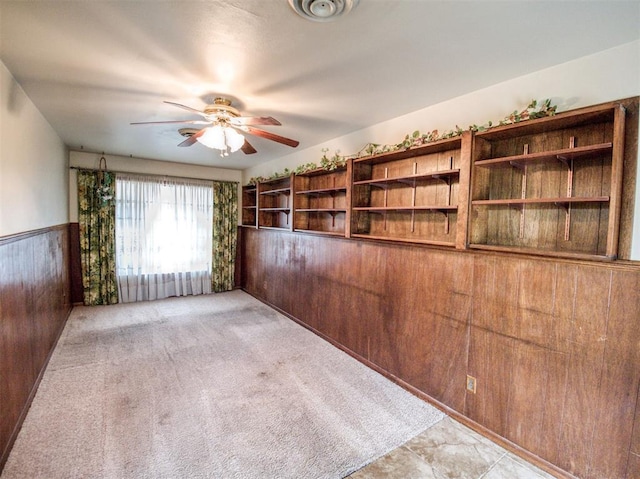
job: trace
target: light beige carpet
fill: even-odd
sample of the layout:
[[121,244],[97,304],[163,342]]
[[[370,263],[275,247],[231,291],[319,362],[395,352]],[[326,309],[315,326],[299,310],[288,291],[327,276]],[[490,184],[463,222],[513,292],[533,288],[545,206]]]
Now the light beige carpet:
[[227,293],[112,306],[74,308],[2,475],[2,479],[19,478],[261,478],[341,478],[395,448],[440,420],[444,415],[308,331],[243,292],[235,291]]

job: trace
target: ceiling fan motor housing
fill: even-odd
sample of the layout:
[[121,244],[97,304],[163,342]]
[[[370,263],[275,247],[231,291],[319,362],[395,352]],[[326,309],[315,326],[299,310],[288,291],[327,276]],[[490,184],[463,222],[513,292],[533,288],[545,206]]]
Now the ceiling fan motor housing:
[[217,116],[215,115],[225,114],[230,117],[236,117],[240,116],[240,112],[235,108],[231,106],[231,101],[227,99],[223,98],[216,98],[213,104],[205,106],[204,112],[208,115]]
[[180,128],[178,131],[181,136],[189,138],[199,131],[198,129],[194,128]]
[[288,0],[294,11],[304,18],[312,21],[321,22],[325,22],[332,21],[348,13],[357,6],[359,0]]

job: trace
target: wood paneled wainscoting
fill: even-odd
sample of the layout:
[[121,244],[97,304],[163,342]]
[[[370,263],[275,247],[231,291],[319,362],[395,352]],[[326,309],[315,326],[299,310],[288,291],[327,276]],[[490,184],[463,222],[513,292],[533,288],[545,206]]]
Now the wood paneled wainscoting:
[[[590,262],[501,253],[463,251],[246,228],[243,232],[242,253],[243,288],[254,296],[270,304],[410,390],[439,405],[453,416],[560,477],[627,479],[640,477],[640,407],[637,402],[640,379],[640,264],[628,262]],[[467,390],[467,374],[476,379],[476,393]]]
[[60,225],[39,230],[0,238],[0,460],[0,472],[6,461],[11,448],[37,388],[41,376],[71,310],[69,268],[69,236],[68,225]]

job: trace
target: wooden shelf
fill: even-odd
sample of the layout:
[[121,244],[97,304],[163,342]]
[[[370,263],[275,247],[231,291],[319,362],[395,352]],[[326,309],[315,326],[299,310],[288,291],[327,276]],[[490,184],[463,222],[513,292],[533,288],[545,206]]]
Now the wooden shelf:
[[310,178],[316,176],[326,177],[331,176],[335,173],[346,172],[348,168],[347,164],[333,169],[326,169],[321,167],[313,170],[306,171],[303,173],[298,173],[294,175],[299,178],[305,177]]
[[403,211],[407,212],[418,211],[443,211],[441,212],[457,211],[458,207],[455,205],[429,205],[427,206],[396,206],[374,207],[353,207],[353,211],[363,211],[377,213],[381,213],[393,211]]
[[534,153],[510,156],[506,157],[481,160],[475,161],[475,166],[482,167],[488,167],[505,166],[505,164],[509,164],[513,166],[522,166],[526,164],[534,162],[557,161],[566,162],[567,160],[586,159],[601,155],[610,153],[613,146],[611,142],[608,143],[556,150],[552,151],[545,151]]
[[406,243],[410,243],[430,245],[439,246],[451,247],[451,242],[433,240],[417,238],[418,237],[412,237],[394,236],[394,237],[374,235],[362,234],[352,234],[352,238],[357,238],[373,240],[379,240],[399,242]]
[[282,182],[287,183],[291,180],[291,175],[287,175],[285,176],[281,176],[263,180],[258,184],[269,189],[270,189],[269,185],[272,184],[276,184]]
[[313,234],[320,235],[333,236],[340,237],[344,237],[344,233],[335,231],[318,230],[308,229],[296,228],[295,231],[297,232]]
[[285,195],[286,195],[290,194],[291,190],[289,187],[285,188],[274,189],[262,191],[261,190],[260,195],[272,196]]
[[510,139],[515,136],[546,135],[555,131],[579,128],[597,123],[613,122],[615,115],[615,107],[612,107],[613,103],[605,103],[605,104],[582,108],[567,112],[557,114],[552,116],[505,125],[493,127],[487,131],[475,133],[476,138],[482,138],[490,141]]
[[433,142],[417,147],[407,149],[384,153],[376,155],[354,159],[354,164],[368,164],[372,165],[382,163],[413,158],[431,154],[435,154],[451,150],[461,149],[463,135],[458,137],[441,140]]
[[290,229],[289,228],[285,226],[281,227],[277,226],[260,226],[259,229],[275,230],[279,230],[282,231],[282,230],[286,231],[290,231]]
[[475,200],[471,203],[474,205],[511,205],[539,204],[552,203],[550,204],[564,205],[578,203],[602,203],[607,202],[610,200],[609,196],[599,196],[595,197],[568,197],[546,198],[503,199],[481,200]]
[[344,187],[336,187],[332,188],[324,188],[309,190],[302,190],[296,191],[296,195],[327,195],[331,196],[337,193],[346,192],[348,188]]
[[274,208],[268,207],[262,208],[262,206],[259,210],[259,211],[264,212],[280,212],[289,213],[291,209],[292,208],[272,207]]
[[577,253],[569,251],[547,250],[536,248],[532,248],[487,244],[477,244],[473,243],[468,246],[474,249],[492,251],[496,251],[508,253],[517,253],[550,257],[558,257],[585,260],[591,260],[595,259],[602,260],[614,260],[616,256],[596,255],[585,253]]
[[347,211],[346,209],[328,208],[296,208],[295,212],[302,212],[323,213],[321,212],[330,213],[346,213]]
[[459,169],[452,169],[450,170],[436,171],[428,173],[394,177],[366,180],[354,181],[354,185],[369,185],[383,188],[394,183],[407,184],[413,186],[420,181],[427,181],[436,179],[449,178],[454,177],[459,175]]

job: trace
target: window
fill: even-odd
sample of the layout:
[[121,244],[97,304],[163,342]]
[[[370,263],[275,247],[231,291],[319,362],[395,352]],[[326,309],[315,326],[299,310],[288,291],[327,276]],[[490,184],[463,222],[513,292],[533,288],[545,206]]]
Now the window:
[[172,296],[211,293],[212,217],[213,188],[211,183],[204,181],[119,174],[116,178],[116,268],[120,301],[125,302],[156,299]]

